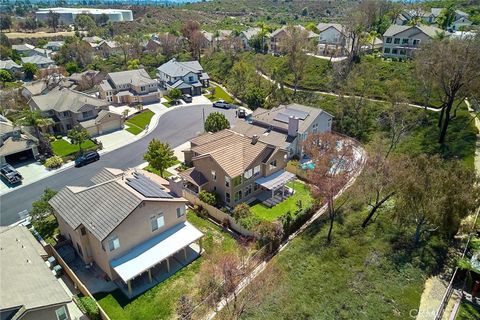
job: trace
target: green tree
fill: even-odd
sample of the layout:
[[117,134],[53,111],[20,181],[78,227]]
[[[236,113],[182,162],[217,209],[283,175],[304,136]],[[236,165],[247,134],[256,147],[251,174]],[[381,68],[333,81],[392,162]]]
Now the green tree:
[[80,153],[82,153],[82,144],[89,140],[90,138],[88,131],[80,126],[76,126],[67,133],[67,137],[70,139],[72,144],[77,144],[79,148]]
[[13,76],[6,70],[0,70],[0,82],[4,83],[7,82],[12,82],[13,80]]
[[53,120],[49,118],[45,118],[41,115],[40,111],[33,111],[29,109],[24,109],[21,114],[21,116],[15,123],[16,125],[29,126],[34,128],[36,137],[40,140],[42,139],[40,132],[40,129],[54,124]]
[[79,71],[79,67],[77,63],[75,61],[71,61],[65,64],[65,69],[70,75]]
[[34,31],[38,28],[37,21],[36,22],[35,18],[29,17],[25,19],[25,29],[26,29],[33,32]]
[[442,9],[439,15],[436,19],[436,23],[443,29],[446,30],[452,25],[455,20],[456,12],[453,4],[451,4],[446,7]]
[[144,155],[144,160],[146,160],[152,168],[159,171],[161,176],[163,176],[164,170],[175,164],[177,159],[174,155],[173,151],[168,143],[163,143],[156,139],[152,139],[148,147],[147,151]]
[[82,14],[81,15],[77,15],[75,19],[75,24],[79,30],[85,30],[89,31],[96,27],[96,23],[95,22],[90,15]]
[[225,116],[225,115],[219,112],[212,112],[212,113],[208,115],[205,121],[205,123],[204,128],[206,132],[215,132],[230,128],[230,124],[228,120]]
[[38,221],[42,219],[44,217],[49,215],[53,213],[53,209],[51,205],[49,204],[49,200],[53,198],[57,192],[49,188],[46,188],[43,194],[39,200],[33,202],[32,205],[32,209],[29,213],[30,216],[32,221]]
[[175,103],[181,98],[182,94],[181,90],[177,88],[174,88],[169,91],[168,95]]
[[134,70],[139,68],[140,64],[140,63],[138,59],[132,59],[127,62],[127,69],[130,70]]
[[237,222],[244,218],[246,218],[250,216],[251,214],[250,206],[247,204],[245,203],[241,203],[236,206],[235,207],[232,213],[232,216]]
[[7,30],[11,31],[12,24],[12,20],[10,16],[6,15],[1,15],[0,18],[0,30]]
[[258,109],[256,108],[262,107],[265,102],[265,96],[261,88],[257,87],[249,87],[246,94],[244,99],[248,106],[253,110]]
[[32,63],[24,63],[23,65],[23,69],[25,74],[25,78],[32,81],[35,75],[38,71],[38,69],[36,65]]

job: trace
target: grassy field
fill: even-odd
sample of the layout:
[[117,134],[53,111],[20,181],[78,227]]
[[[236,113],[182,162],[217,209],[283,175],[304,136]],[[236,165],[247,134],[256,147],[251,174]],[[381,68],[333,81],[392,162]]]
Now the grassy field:
[[[124,297],[120,291],[116,291],[108,294],[99,294],[95,296],[97,300],[112,320],[121,320],[140,319],[144,320],[155,319],[170,319],[175,317],[175,303],[182,294],[196,295],[196,282],[198,271],[205,260],[202,256],[189,265],[181,270],[165,281],[136,298],[130,301]],[[232,237],[210,222],[197,216],[192,212],[188,211],[186,219],[204,233],[203,246],[205,250],[205,254],[213,254],[216,252],[231,252],[239,249],[239,247],[236,241]]]
[[[59,156],[62,157],[68,156],[78,152],[80,150],[78,145],[69,143],[69,142],[63,139],[58,139],[50,143],[54,154]],[[89,140],[82,144],[82,148],[83,150],[91,148],[95,146],[95,144],[90,140]]]
[[302,207],[308,207],[312,202],[312,200],[308,186],[301,182],[296,181],[294,182],[288,183],[288,186],[293,188],[296,191],[294,195],[285,200],[279,204],[271,208],[265,206],[259,202],[252,204],[251,208],[251,212],[260,218],[269,221],[273,221],[287,212],[294,213],[298,209],[297,204],[299,199],[302,203]]
[[460,305],[457,315],[455,319],[456,320],[476,320],[480,319],[480,309],[477,305],[477,307],[472,304],[465,301],[463,301]]
[[218,100],[224,100],[228,103],[233,103],[235,102],[233,98],[220,87],[218,86],[213,86],[211,87],[215,88],[215,94],[213,95],[207,95],[205,96],[213,102],[214,102]]
[[76,35],[74,31],[65,31],[53,33],[53,32],[36,31],[36,32],[31,33],[21,32],[7,32],[3,33],[10,39],[14,39],[39,38],[60,37],[58,36],[69,37]]
[[150,121],[154,114],[152,111],[147,109],[147,110],[136,115],[126,121],[126,124],[130,126],[127,129],[125,129],[135,135],[137,135],[143,131],[147,125],[149,125]]

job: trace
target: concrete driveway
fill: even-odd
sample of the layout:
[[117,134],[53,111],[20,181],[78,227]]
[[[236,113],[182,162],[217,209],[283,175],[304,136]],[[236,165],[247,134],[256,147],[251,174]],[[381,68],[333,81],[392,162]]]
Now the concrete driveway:
[[113,132],[96,137],[97,141],[101,141],[103,147],[102,152],[103,153],[111,151],[117,148],[127,144],[133,142],[136,136],[129,132],[124,129],[118,130]]

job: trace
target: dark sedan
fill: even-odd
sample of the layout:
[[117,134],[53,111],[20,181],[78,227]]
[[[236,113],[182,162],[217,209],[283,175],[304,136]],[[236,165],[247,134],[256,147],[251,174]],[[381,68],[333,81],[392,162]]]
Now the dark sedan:
[[100,155],[95,151],[91,152],[89,152],[82,155],[75,159],[75,167],[80,167],[99,160],[100,159]]

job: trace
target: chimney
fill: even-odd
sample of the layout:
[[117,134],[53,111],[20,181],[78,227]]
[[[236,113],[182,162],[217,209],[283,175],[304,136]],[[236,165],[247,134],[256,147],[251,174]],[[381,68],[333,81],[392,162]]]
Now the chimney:
[[183,180],[181,177],[174,175],[169,178],[169,188],[171,193],[178,197],[180,197],[182,196],[183,184]]
[[255,134],[255,135],[252,136],[252,140],[251,144],[254,145],[258,142],[259,138],[259,136]]
[[289,117],[288,126],[288,135],[294,137],[296,137],[298,132],[299,126],[299,118],[297,117],[291,116]]

